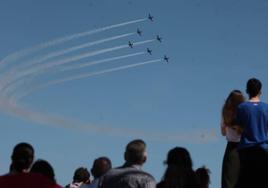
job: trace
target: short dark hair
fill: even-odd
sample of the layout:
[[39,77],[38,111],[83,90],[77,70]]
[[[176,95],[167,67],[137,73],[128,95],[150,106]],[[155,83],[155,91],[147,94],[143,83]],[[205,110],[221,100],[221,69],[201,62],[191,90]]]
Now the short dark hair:
[[14,147],[11,158],[12,160],[12,165],[11,163],[12,168],[18,172],[21,172],[26,169],[29,169],[33,161],[34,157],[34,148],[28,143],[23,142],[18,144]]
[[53,182],[56,183],[54,170],[50,163],[49,162],[45,160],[40,159],[36,161],[35,161],[31,168],[31,171],[30,172],[42,174],[44,176],[48,178]]
[[80,167],[76,169],[74,173],[73,180],[73,182],[81,182],[85,183],[89,181],[90,175],[89,171],[86,169],[88,168]]
[[255,78],[252,78],[248,80],[247,84],[247,88],[246,90],[249,96],[250,97],[254,97],[258,95],[258,93],[259,95],[262,87],[262,85],[261,81]]
[[109,170],[112,168],[112,164],[109,158],[107,157],[100,157],[96,159],[95,158],[91,171],[92,175],[96,178],[98,178],[104,174]]
[[144,141],[140,139],[136,139],[128,143],[126,147],[125,154],[125,158],[128,163],[133,163],[131,164],[139,163],[143,163],[146,159],[146,153],[145,155],[146,149],[146,145]]

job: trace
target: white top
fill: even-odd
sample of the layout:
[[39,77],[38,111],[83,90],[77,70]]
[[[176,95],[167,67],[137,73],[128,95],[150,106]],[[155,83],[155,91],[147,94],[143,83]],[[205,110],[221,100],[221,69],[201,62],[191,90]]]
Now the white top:
[[225,129],[226,135],[225,134],[227,141],[232,142],[240,142],[241,135],[233,128],[225,125],[223,121],[223,119],[221,119],[221,127]]

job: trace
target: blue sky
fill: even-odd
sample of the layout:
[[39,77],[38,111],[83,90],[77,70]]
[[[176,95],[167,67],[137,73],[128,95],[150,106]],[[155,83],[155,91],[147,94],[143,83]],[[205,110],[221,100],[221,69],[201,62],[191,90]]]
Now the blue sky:
[[[267,2],[263,0],[255,1],[244,0],[240,1],[228,0],[224,1],[206,0],[169,0],[165,1],[141,0],[77,0],[49,0],[45,1],[37,0],[1,0],[0,5],[0,20],[1,26],[0,41],[0,84],[1,88],[0,103],[1,108],[0,121],[1,130],[0,161],[0,174],[7,172],[10,161],[10,155],[14,145],[22,141],[30,142],[36,148],[36,157],[46,159],[54,166],[58,182],[63,185],[70,182],[75,168],[82,166],[90,168],[94,159],[104,155],[110,157],[114,166],[122,165],[124,148],[130,140],[138,137],[144,139],[148,145],[148,160],[144,167],[149,172],[159,181],[163,175],[165,167],[163,162],[169,149],[176,146],[186,147],[191,153],[195,168],[205,165],[211,170],[212,188],[219,188],[222,158],[226,143],[219,131],[220,111],[225,98],[232,89],[240,89],[244,91],[246,81],[251,77],[256,77],[262,80],[264,86],[262,100],[268,101],[267,77],[268,41]],[[15,56],[14,52],[43,44],[49,41],[79,33],[134,20],[146,18],[149,12],[155,16],[155,22],[144,21],[108,30],[29,52],[26,57]],[[53,66],[64,59],[87,53],[99,52],[104,49],[126,45],[131,41],[135,42],[153,39],[158,34],[164,38],[162,44],[155,41],[137,46],[132,49],[127,47],[61,65]],[[46,55],[86,43],[97,41],[129,33],[134,33],[130,36],[95,45],[62,55],[38,64],[36,62]],[[153,55],[145,54],[64,72],[62,68],[146,51],[147,46],[153,50]],[[161,59],[165,53],[169,56],[171,63],[158,62],[110,72],[99,72],[147,61]],[[54,81],[98,72],[98,75],[54,84]],[[137,27],[144,32],[141,37],[135,34]],[[15,59],[3,62],[5,57],[16,57]],[[53,63],[49,69],[44,68],[48,63]],[[27,71],[34,74],[27,75]]]

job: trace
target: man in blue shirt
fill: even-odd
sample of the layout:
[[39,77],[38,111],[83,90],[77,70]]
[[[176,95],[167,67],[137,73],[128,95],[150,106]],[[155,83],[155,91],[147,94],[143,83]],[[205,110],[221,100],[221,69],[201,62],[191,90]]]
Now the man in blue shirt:
[[247,87],[246,91],[249,97],[249,101],[240,104],[237,110],[237,122],[243,130],[238,148],[241,166],[240,169],[240,173],[237,188],[245,188],[249,187],[268,188],[268,157],[267,153],[268,149],[268,104],[260,101],[261,90],[262,86],[261,82],[255,78],[250,78],[247,83]]

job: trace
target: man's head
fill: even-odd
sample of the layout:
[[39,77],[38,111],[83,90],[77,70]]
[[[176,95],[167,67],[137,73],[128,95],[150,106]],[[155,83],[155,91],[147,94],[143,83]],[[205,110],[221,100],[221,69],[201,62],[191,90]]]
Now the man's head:
[[104,174],[113,167],[112,166],[110,159],[106,157],[100,157],[96,159],[95,159],[92,167],[91,172],[94,177],[94,178],[98,178]]
[[73,180],[73,182],[79,182],[88,183],[90,180],[90,174],[88,170],[86,169],[88,168],[80,167],[76,169],[74,173]]
[[146,154],[146,145],[144,141],[139,139],[131,141],[127,144],[124,157],[125,157],[126,162],[130,164],[137,164],[141,165],[145,162],[147,157]]
[[32,146],[30,144],[26,143],[19,143],[14,147],[13,152],[11,156],[12,164],[11,163],[12,169],[13,171],[18,172],[27,172],[29,169],[33,161],[34,157],[34,150]]
[[252,79],[249,79],[247,83],[247,87],[246,91],[248,94],[250,98],[255,97],[261,94],[261,91],[262,85],[261,81],[255,78],[250,78]]

